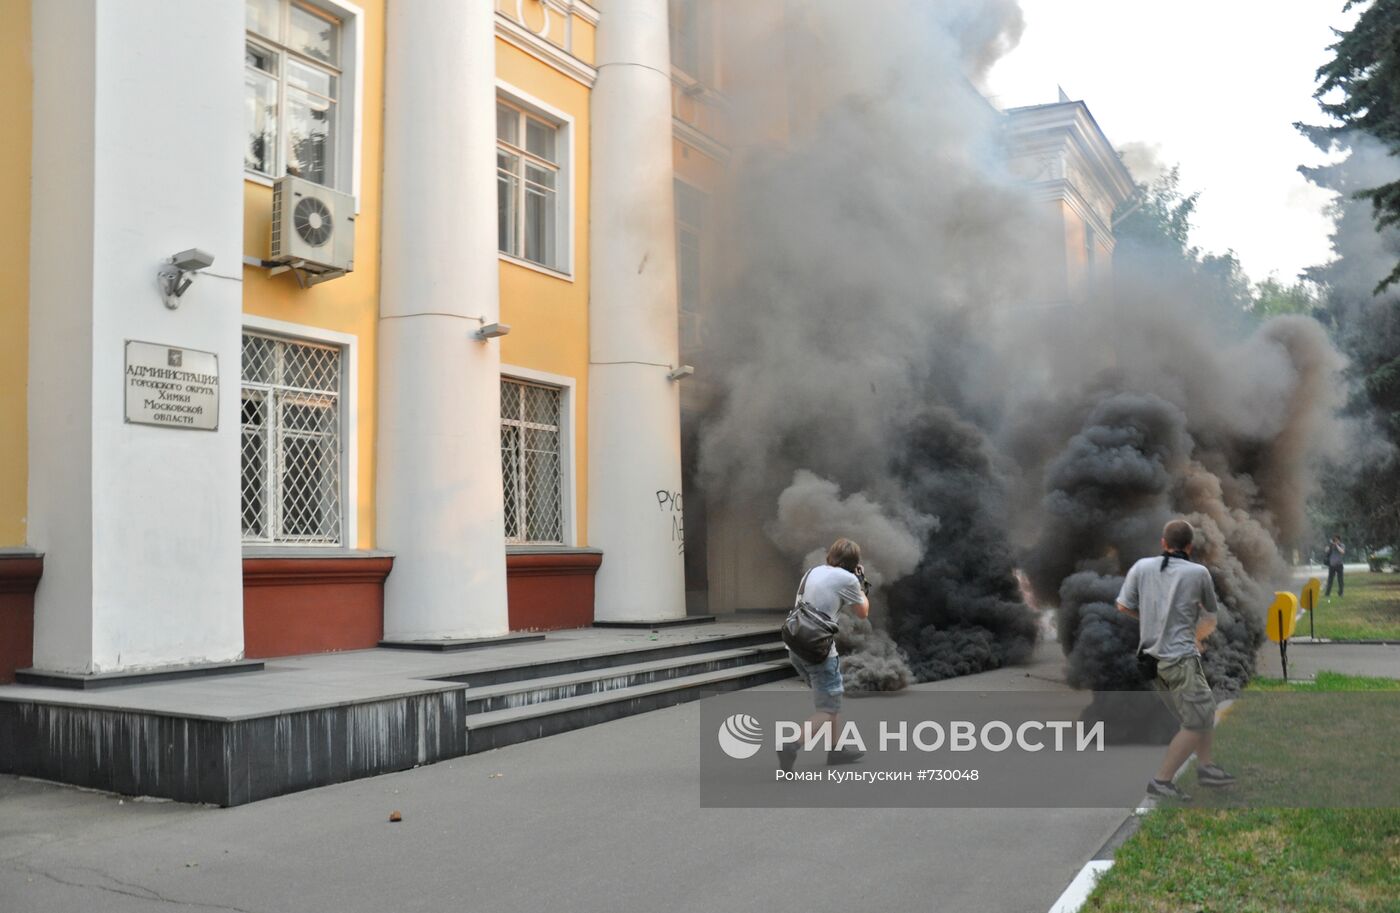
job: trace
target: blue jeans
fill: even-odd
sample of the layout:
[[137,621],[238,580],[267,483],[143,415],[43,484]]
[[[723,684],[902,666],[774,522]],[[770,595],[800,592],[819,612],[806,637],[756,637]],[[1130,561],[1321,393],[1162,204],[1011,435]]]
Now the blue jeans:
[[803,681],[812,689],[815,709],[820,712],[835,714],[840,712],[844,688],[839,663],[839,656],[830,656],[821,663],[809,663],[789,650],[789,659]]

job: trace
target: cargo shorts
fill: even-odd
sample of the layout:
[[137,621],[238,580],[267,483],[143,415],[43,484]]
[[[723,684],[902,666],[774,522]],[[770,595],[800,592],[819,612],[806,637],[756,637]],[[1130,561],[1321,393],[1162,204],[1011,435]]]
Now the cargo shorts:
[[1165,702],[1184,730],[1199,732],[1209,732],[1214,728],[1216,709],[1215,699],[1204,673],[1200,657],[1195,655],[1171,659],[1159,660],[1157,670],[1157,684]]

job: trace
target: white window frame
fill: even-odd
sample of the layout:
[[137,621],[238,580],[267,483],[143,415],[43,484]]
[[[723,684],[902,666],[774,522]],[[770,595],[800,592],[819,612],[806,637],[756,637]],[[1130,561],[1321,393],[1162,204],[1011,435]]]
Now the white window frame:
[[558,187],[557,196],[566,209],[555,221],[559,235],[556,241],[560,266],[552,268],[497,250],[500,259],[544,274],[570,281],[574,280],[574,246],[576,212],[575,173],[575,117],[527,93],[498,78],[496,82],[498,100],[508,103],[553,124],[557,131],[556,148],[564,150],[559,156]]
[[[709,213],[711,202],[711,194],[698,186],[677,176],[673,181],[673,189],[675,216],[675,235],[677,266],[677,308],[679,321],[683,324],[688,316],[694,318],[695,349],[703,348],[700,339],[703,335],[702,313],[703,307],[700,301],[690,302],[696,309],[686,310],[683,298],[683,284],[681,250],[681,235],[683,230],[694,236],[697,248],[699,274],[696,278],[698,285],[704,281],[706,252],[704,222]],[[680,210],[680,186],[699,196],[698,202],[702,207],[701,224],[697,226],[682,221]],[[697,290],[697,294],[703,301],[705,290],[702,285]]]
[[[716,84],[715,19],[717,12],[710,0],[678,0],[674,3],[668,0],[668,51],[672,70],[685,76],[687,80],[702,86],[712,86]],[[696,64],[694,72],[682,66],[678,59],[677,44],[682,34],[675,20],[675,6],[688,6],[692,19],[690,23],[695,43]]]
[[[564,542],[559,547],[577,547],[578,539],[576,494],[577,490],[576,403],[576,382],[575,378],[502,363],[500,380],[530,383],[558,388],[561,398],[560,408],[561,506],[561,529]],[[548,545],[532,545],[537,548],[548,548]]]
[[[341,91],[337,104],[342,115],[348,112],[350,116],[337,117],[336,138],[337,170],[332,189],[351,194],[355,198],[354,212],[360,212],[363,107],[364,15],[362,8],[347,0],[300,0],[303,4],[319,9],[341,21]],[[244,180],[271,188],[277,179],[244,169]],[[245,40],[260,41],[254,34],[245,30]],[[279,119],[285,116],[279,109]],[[280,48],[277,53],[286,54]]]
[[[289,542],[245,542],[243,547],[260,549],[309,548],[336,550],[355,550],[358,546],[358,338],[354,335],[245,313],[242,317],[242,330],[273,335],[292,341],[302,341],[336,346],[341,349],[340,427],[341,431],[340,457],[343,474],[341,482],[342,504],[342,540],[339,545]],[[240,361],[240,387],[242,376],[242,366]]]

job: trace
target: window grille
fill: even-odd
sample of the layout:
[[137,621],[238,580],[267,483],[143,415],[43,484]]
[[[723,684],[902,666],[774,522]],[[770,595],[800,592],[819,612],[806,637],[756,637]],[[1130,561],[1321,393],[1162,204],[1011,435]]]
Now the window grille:
[[342,351],[338,347],[244,332],[242,339],[242,521],[244,542],[341,545],[343,525],[342,452],[340,407]]
[[506,380],[501,383],[502,434],[501,439],[506,541],[513,544],[563,544],[562,480],[562,460],[560,426],[561,391],[557,388]]

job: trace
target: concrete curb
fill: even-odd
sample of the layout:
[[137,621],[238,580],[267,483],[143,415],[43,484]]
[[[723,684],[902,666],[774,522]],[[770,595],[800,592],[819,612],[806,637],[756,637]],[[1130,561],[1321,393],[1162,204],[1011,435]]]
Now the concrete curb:
[[1094,859],[1085,864],[1058,899],[1050,908],[1049,913],[1078,913],[1092,892],[1098,880],[1113,864],[1113,859],[1100,860]]

